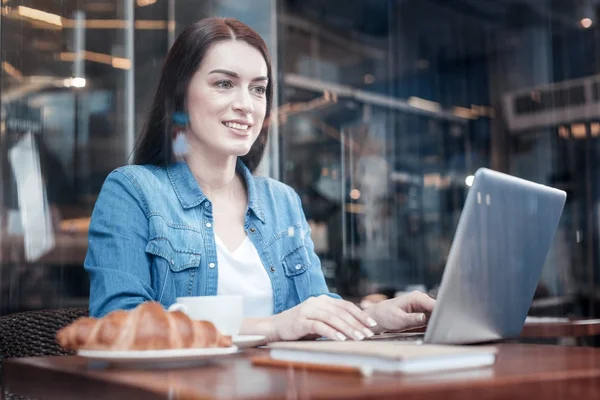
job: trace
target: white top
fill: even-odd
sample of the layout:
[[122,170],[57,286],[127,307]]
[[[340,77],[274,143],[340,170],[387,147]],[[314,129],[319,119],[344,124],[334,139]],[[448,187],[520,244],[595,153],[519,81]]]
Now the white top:
[[218,278],[217,295],[239,295],[244,296],[244,317],[261,317],[273,315],[273,291],[270,277],[265,269],[257,251],[250,239],[246,237],[236,250],[231,252],[219,237],[215,234],[218,266]]

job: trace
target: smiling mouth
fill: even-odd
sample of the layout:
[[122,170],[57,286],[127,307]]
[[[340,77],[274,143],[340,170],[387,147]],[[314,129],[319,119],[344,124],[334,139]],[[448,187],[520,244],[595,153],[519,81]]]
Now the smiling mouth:
[[240,131],[248,131],[248,130],[250,127],[250,125],[246,124],[242,124],[234,122],[223,122],[223,126],[224,124],[226,127],[234,129]]

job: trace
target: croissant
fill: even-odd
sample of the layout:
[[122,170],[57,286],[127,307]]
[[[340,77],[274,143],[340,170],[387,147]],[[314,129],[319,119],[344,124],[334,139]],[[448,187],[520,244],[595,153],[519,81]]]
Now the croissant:
[[112,312],[101,318],[82,317],[57,332],[56,340],[63,348],[71,350],[156,350],[190,348],[227,347],[232,345],[231,337],[222,335],[211,322],[192,320],[181,311],[167,312],[158,302],[144,302],[131,311],[118,310]]

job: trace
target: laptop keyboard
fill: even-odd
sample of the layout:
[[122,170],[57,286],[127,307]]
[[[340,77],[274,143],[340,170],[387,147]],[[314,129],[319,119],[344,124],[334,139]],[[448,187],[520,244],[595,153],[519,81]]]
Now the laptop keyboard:
[[383,333],[385,334],[376,335],[369,339],[375,341],[403,341],[418,342],[422,342],[424,338],[424,333]]

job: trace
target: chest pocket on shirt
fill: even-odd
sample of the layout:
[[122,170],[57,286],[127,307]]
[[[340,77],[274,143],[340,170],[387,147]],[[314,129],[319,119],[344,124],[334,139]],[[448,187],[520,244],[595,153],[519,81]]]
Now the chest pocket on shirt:
[[155,217],[150,220],[150,237],[145,250],[149,254],[155,256],[152,265],[152,285],[161,300],[165,292],[172,297],[193,295],[195,284],[198,279],[198,270],[200,265],[203,243],[201,234],[189,228],[168,226],[162,218]]
[[309,256],[307,251],[304,245],[302,245],[283,257],[282,260],[283,265],[285,274],[289,277],[293,277],[301,274],[305,272],[311,265]]
[[307,250],[304,245],[301,245],[281,258],[284,271],[288,281],[288,298],[293,299],[293,303],[299,304],[310,296],[312,290],[311,285],[310,274],[307,272],[311,265],[310,258]]
[[198,267],[200,262],[201,253],[200,250],[193,250],[179,249],[175,246],[167,239],[158,238],[149,241],[146,247],[146,252],[162,258],[169,264],[169,268],[174,272],[179,272],[191,268]]

